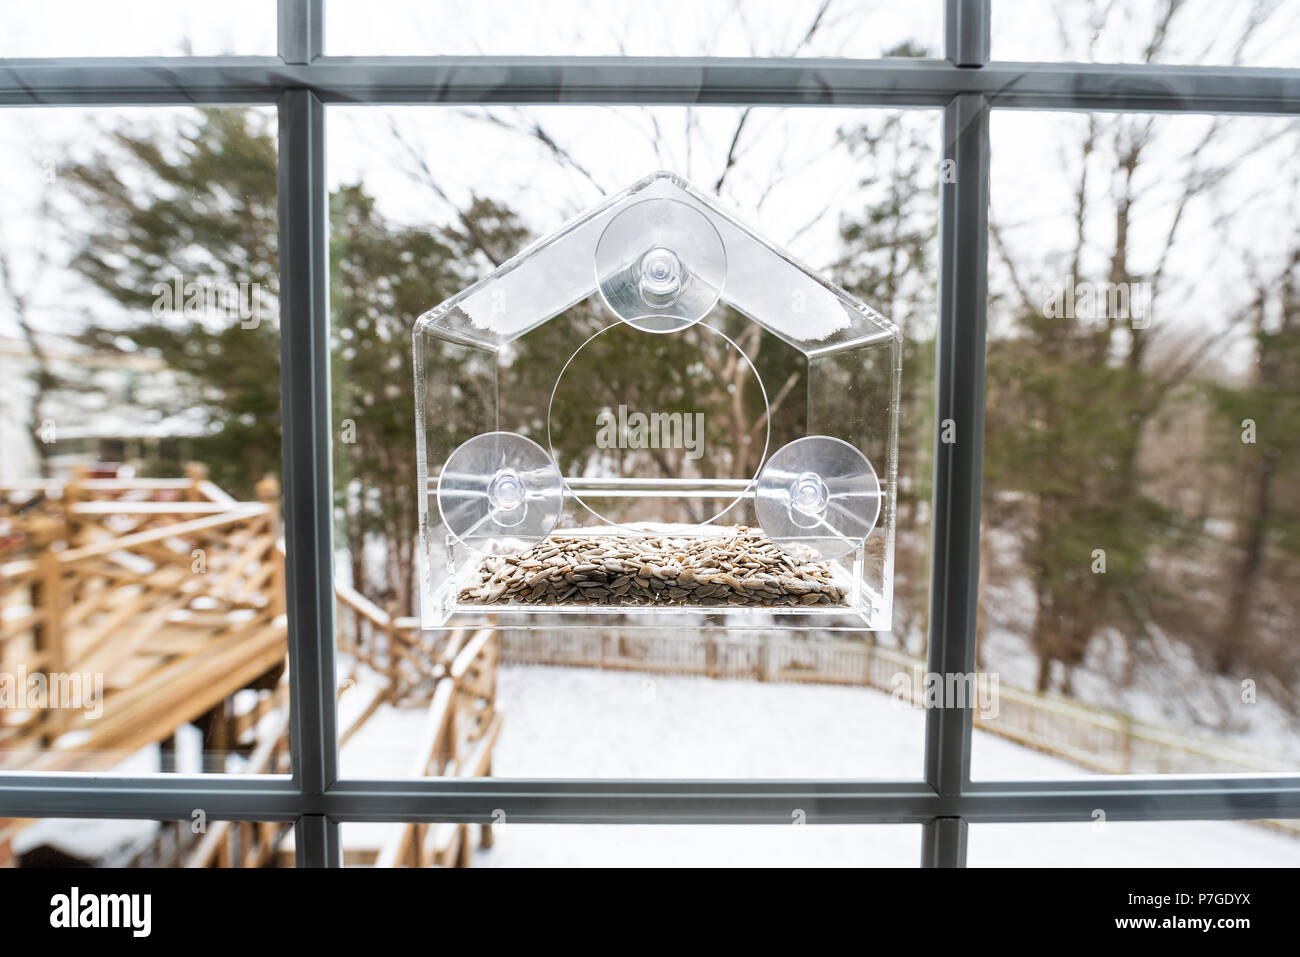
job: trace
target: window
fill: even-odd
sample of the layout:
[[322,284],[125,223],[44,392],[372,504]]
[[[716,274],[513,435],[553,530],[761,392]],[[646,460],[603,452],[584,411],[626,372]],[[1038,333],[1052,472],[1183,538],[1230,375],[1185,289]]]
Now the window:
[[[308,866],[444,860],[520,836],[503,865],[665,858],[646,826],[660,826],[670,849],[684,825],[829,826],[822,837],[765,831],[739,851],[740,830],[699,828],[719,860],[885,863],[963,866],[973,824],[972,864],[1028,859],[1011,848],[1105,823],[1162,853],[1172,821],[1204,819],[1203,847],[1247,833],[1269,861],[1285,861],[1300,803],[1294,742],[1275,740],[1265,763],[1235,768],[1170,741],[1153,701],[1105,682],[1123,662],[1084,667],[1110,647],[1156,657],[1170,682],[1205,660],[1259,706],[1260,742],[1296,708],[1294,635],[1295,486],[1268,476],[1295,465],[1296,133],[1295,3],[1255,4],[1238,46],[1197,42],[1208,10],[1145,0],[1125,22],[1033,23],[996,0],[880,4],[879,20],[848,3],[775,4],[756,26],[721,21],[696,44],[610,5],[562,4],[562,16],[477,37],[473,18],[440,30],[461,4],[422,5],[420,22],[388,21],[383,4],[279,0],[275,56],[264,25],[221,34],[199,19],[43,48],[46,20],[4,9],[0,108],[28,107],[47,150],[88,115],[118,159],[86,163],[87,136],[43,168],[27,127],[0,125],[30,177],[74,175],[88,207],[63,218],[54,248],[77,265],[78,286],[34,301],[55,322],[73,302],[93,316],[62,357],[86,422],[54,447],[85,471],[53,485],[7,471],[41,428],[27,405],[1,422],[0,539],[6,548],[48,540],[12,530],[47,512],[94,519],[86,549],[138,545],[138,558],[72,587],[87,602],[121,579],[192,589],[159,564],[187,543],[168,523],[232,553],[201,603],[154,611],[173,627],[137,662],[144,678],[189,647],[181,624],[210,637],[252,621],[264,647],[196,745],[191,715],[157,715],[191,729],[113,776],[62,775],[40,763],[72,741],[63,725],[37,729],[33,760],[0,766],[0,856],[41,849],[60,814],[97,842],[101,819],[180,822],[130,832],[132,841],[178,849],[197,805],[221,833],[200,844],[213,860],[289,861]],[[825,660],[785,662],[784,683],[715,682],[708,703],[688,684],[717,674],[717,657],[701,656],[701,678],[648,671],[646,648],[510,643],[494,627],[424,635],[410,608],[410,462],[377,452],[410,443],[407,320],[492,268],[491,251],[544,234],[651,164],[712,171],[722,192],[836,281],[907,303],[895,630]],[[124,323],[110,303],[148,319],[184,312],[190,294],[141,284],[179,262],[207,272],[224,324],[166,340],[166,323]],[[18,247],[0,281],[0,360],[27,368],[34,353],[22,317],[33,249]],[[0,594],[0,663],[21,631],[23,655],[49,656],[66,620]],[[1233,332],[1207,346],[1184,336],[1134,358],[1148,305],[1189,317],[1180,329]],[[242,361],[213,368],[219,336],[256,307],[276,316]],[[494,753],[513,699],[540,735],[580,742],[553,761],[518,740]],[[1246,644],[1230,646],[1205,634],[1189,596],[1244,609]],[[1212,371],[1157,381],[1136,373],[1217,343]],[[766,755],[753,730],[787,707],[808,719]],[[173,405],[178,427],[152,430],[104,410]],[[1095,391],[1146,416],[1094,424],[1082,397]],[[40,598],[40,549],[5,561],[5,590],[22,574]],[[1065,61],[1032,65],[989,58],[1017,58],[1052,33]],[[1089,486],[1078,470],[1100,456],[1106,481],[1131,466],[1116,494]],[[181,471],[223,441],[230,475]],[[105,637],[139,610],[113,603],[96,611]],[[1161,238],[1192,231],[1203,241],[1165,260]],[[867,668],[857,687],[827,687],[833,668]],[[732,716],[685,749],[709,708]],[[1042,289],[1069,276],[1071,317]],[[1061,852],[1106,856],[1116,847],[1071,839]],[[1144,624],[1146,644],[1110,640],[1132,620]],[[1103,286],[1084,315],[1077,297],[1082,276]],[[1142,522],[1142,546],[1099,539]],[[681,726],[664,735],[664,703],[682,702]],[[395,694],[415,709],[384,733]],[[1128,40],[1149,26],[1162,42],[1134,51]],[[967,695],[929,700],[930,677]],[[9,183],[6,210],[39,200]],[[471,209],[434,236],[421,225]],[[1154,275],[1171,277],[1155,299],[1141,285]],[[810,683],[790,680],[798,667],[826,670]],[[594,689],[590,653],[610,669]],[[1119,257],[1115,223],[1134,227]],[[907,249],[905,267],[872,256]],[[1217,567],[1236,578],[1207,591]],[[1065,481],[1043,459],[1060,451]]]

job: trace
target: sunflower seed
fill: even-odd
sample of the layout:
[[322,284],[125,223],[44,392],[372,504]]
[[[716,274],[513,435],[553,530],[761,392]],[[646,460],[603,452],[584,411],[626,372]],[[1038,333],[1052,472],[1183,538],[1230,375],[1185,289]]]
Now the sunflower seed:
[[831,565],[788,554],[756,529],[737,526],[720,535],[692,537],[593,535],[581,530],[556,531],[547,541],[518,556],[486,558],[477,570],[476,583],[460,591],[460,601],[468,603],[598,604],[736,606],[806,606],[844,603],[846,592],[835,583]]

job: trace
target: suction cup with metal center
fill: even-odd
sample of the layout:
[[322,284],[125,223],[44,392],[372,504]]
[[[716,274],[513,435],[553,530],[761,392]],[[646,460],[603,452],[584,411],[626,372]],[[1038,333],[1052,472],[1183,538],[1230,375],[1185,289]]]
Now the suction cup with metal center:
[[459,446],[447,459],[437,485],[437,504],[447,528],[458,541],[482,553],[497,555],[521,552],[544,540],[554,528],[562,511],[564,488],[561,474],[550,455],[539,445],[524,436],[508,432],[492,432],[478,435]]
[[882,496],[879,480],[869,461],[858,449],[841,440],[821,435],[806,437],[787,444],[772,455],[759,474],[755,492],[756,513],[762,529],[776,544],[800,557],[833,560],[861,548],[878,519]]
[[714,307],[722,293],[727,271],[725,247],[716,228],[704,214],[686,203],[668,199],[652,199],[632,204],[610,220],[598,241],[595,257],[596,280],[602,297],[611,310],[623,320],[644,331],[660,333],[673,332],[699,321]]

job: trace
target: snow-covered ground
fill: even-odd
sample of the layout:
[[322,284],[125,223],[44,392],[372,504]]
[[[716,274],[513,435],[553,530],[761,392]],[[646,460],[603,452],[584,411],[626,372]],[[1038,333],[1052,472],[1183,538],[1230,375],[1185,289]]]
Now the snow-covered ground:
[[[507,825],[499,829],[493,849],[474,852],[474,867],[678,867],[701,866],[744,867],[916,867],[920,858],[920,827],[905,825],[837,826],[665,826]],[[1245,824],[1226,822],[1111,823],[1098,833],[1091,823],[974,825],[969,834],[968,865],[974,867],[1291,867],[1300,866],[1300,841]]]
[[[1214,675],[1186,644],[1152,626],[1150,639],[1131,649],[1114,630],[1096,636],[1090,643],[1084,660],[1072,673],[1072,697],[1085,704],[1122,713],[1141,721],[1207,740],[1250,756],[1261,771],[1292,771],[1300,768],[1300,725],[1282,697],[1294,704],[1296,692],[1263,678],[1251,695],[1243,695],[1243,675]],[[1038,660],[1026,637],[1032,631],[1035,603],[1031,582],[1021,574],[1005,573],[992,576],[1002,584],[983,583],[987,625],[979,650],[980,668],[998,674],[1001,685],[1027,689],[1035,688]],[[1014,535],[1002,529],[985,530],[992,542],[990,553],[1013,569],[1019,546]],[[978,780],[1002,776],[995,761],[988,761],[977,745],[972,757],[972,776]]]
[[[919,779],[922,773],[923,714],[874,689],[657,676],[576,668],[506,665],[500,667],[498,701],[506,717],[493,759],[497,777],[624,778],[666,777]],[[916,866],[920,855],[920,827],[911,825],[798,826],[799,808],[791,807],[791,826],[653,826],[533,825],[510,822],[508,806],[493,849],[475,851],[474,866]],[[1300,840],[1253,825],[1231,822],[1094,823],[1090,820],[1071,824],[975,825],[969,835],[969,863],[973,866],[1300,866]],[[343,776],[369,778],[412,775],[426,711],[383,707],[341,750]],[[79,855],[113,861],[123,845],[147,840],[155,825],[144,821],[68,821],[48,818],[22,831],[14,844],[19,853],[45,842]],[[984,778],[1020,779],[1077,777],[1086,771],[977,730],[974,743]],[[360,823],[343,825],[344,849],[378,848],[394,825]],[[367,678],[340,701],[340,726],[346,728],[366,702]],[[156,769],[156,752],[148,748],[119,770],[145,772]],[[185,741],[187,754],[199,742]]]
[[[498,700],[506,719],[494,754],[493,773],[500,777],[637,778],[660,777],[917,779],[922,775],[923,711],[901,706],[891,696],[872,689],[669,677],[575,668],[505,665],[500,668]],[[792,808],[792,827],[536,825],[510,823],[508,807],[494,849],[474,853],[475,866],[915,866],[920,856],[919,826],[796,826],[796,808]],[[1300,840],[1250,825],[1230,822],[1121,823],[982,825],[971,828],[969,859],[973,866],[1118,866],[1300,866]],[[423,712],[383,709],[343,748],[343,775],[370,777],[403,773],[412,763]],[[1080,776],[1081,769],[980,731],[974,732],[986,777],[1029,778]],[[343,826],[344,847],[375,846],[386,832],[386,825],[354,824]]]

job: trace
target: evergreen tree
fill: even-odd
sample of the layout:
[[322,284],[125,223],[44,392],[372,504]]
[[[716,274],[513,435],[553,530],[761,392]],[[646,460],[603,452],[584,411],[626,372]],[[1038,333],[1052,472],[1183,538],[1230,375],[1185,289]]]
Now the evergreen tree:
[[1213,664],[1222,674],[1239,667],[1277,671],[1293,681],[1300,666],[1300,654],[1294,650],[1290,627],[1277,628],[1276,622],[1294,622],[1296,612],[1294,563],[1300,556],[1300,432],[1300,250],[1294,249],[1276,287],[1262,283],[1255,303],[1252,335],[1255,357],[1249,380],[1237,386],[1213,384],[1209,394],[1221,427],[1215,432],[1224,438],[1215,452],[1229,466],[1232,486],[1241,492],[1232,498],[1234,534],[1225,565],[1227,595],[1213,648]]
[[[209,108],[183,124],[175,138],[128,126],[115,130],[89,160],[64,166],[59,177],[95,215],[72,266],[127,313],[125,318],[91,322],[79,338],[97,350],[144,353],[160,357],[182,380],[182,390],[164,412],[200,407],[210,427],[192,443],[195,457],[208,464],[212,479],[239,497],[251,497],[258,478],[280,472],[280,448],[276,152],[274,120],[260,112]],[[244,283],[240,303],[230,303],[223,291]],[[205,290],[223,290],[215,311]]]

